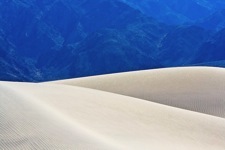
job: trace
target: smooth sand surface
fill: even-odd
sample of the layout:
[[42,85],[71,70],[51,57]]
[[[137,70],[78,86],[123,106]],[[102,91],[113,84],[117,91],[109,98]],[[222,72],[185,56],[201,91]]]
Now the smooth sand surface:
[[74,79],[59,81],[54,83],[59,83],[78,86],[95,89],[106,91],[129,96],[151,101],[167,105],[208,114],[216,116],[225,118],[225,69],[221,68],[207,67],[182,67],[178,68],[156,69],[154,70],[140,71],[107,75]]
[[[22,83],[0,82],[0,149],[36,149],[100,150],[147,150],[151,149],[158,150],[225,150],[225,121],[222,108],[224,103],[223,91],[224,81],[224,70],[217,68],[175,68],[173,69],[166,69],[128,73],[78,79],[46,83]],[[148,98],[148,101],[141,99],[142,94]],[[211,102],[211,97],[218,97],[215,102]],[[160,103],[164,100],[169,103],[166,105]],[[151,92],[156,99],[150,99]],[[200,89],[207,93],[200,91],[192,92]],[[183,105],[188,107],[182,110]],[[161,89],[161,93],[155,94]],[[182,81],[185,79],[189,81]],[[195,111],[189,111],[195,109]]]

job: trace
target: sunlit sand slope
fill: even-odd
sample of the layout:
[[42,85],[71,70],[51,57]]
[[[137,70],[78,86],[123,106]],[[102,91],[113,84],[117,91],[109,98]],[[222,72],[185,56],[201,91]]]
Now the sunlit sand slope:
[[221,68],[203,67],[185,67],[183,68],[176,68],[160,69],[145,71],[141,71],[98,76],[59,81],[55,82],[56,83],[79,86],[111,92],[134,97],[172,106],[194,111],[212,115],[225,118],[225,69]]
[[[95,150],[103,149],[101,150],[110,149],[117,149],[110,143],[108,143],[103,140],[99,140],[96,136],[77,123],[77,121],[70,118],[65,115],[58,110],[41,101],[46,99],[51,100],[55,99],[51,92],[53,91],[47,88],[43,88],[43,90],[48,90],[50,94],[44,95],[45,99],[41,99],[32,94],[31,95],[31,90],[37,90],[31,87],[38,85],[33,85],[29,86],[25,85],[26,88],[19,84],[18,86],[14,86],[14,84],[8,83],[0,83],[0,149],[5,150],[18,149],[18,150],[41,149],[50,149],[54,150],[58,149],[62,150],[67,149],[79,149],[97,149]],[[63,91],[54,91],[62,94]],[[61,99],[62,102],[65,99]]]
[[[150,149],[161,150],[224,150],[225,146],[225,119],[218,117],[159,104],[135,98],[89,89],[69,85],[47,83],[35,84],[18,83],[0,82],[0,149],[53,149],[90,150],[94,149],[99,150],[115,149],[126,150],[148,150]],[[118,79],[117,87],[122,89],[122,86],[126,86]],[[152,87],[141,83],[145,87],[140,87],[143,91],[147,87]],[[145,75],[149,72],[143,72]]]

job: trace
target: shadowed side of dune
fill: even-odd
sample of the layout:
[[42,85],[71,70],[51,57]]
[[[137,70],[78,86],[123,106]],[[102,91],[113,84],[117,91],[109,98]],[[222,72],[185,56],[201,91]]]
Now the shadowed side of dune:
[[140,71],[107,75],[66,80],[58,81],[52,83],[57,83],[78,86],[95,89],[106,91],[138,98],[147,100],[176,107],[199,112],[216,116],[221,117],[225,117],[225,74],[225,69],[220,68],[206,67],[186,67],[182,68],[176,68],[160,69],[145,71]]

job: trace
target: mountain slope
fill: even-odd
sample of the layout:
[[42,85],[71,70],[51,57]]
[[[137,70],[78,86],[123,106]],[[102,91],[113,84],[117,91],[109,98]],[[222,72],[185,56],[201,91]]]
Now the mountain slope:
[[224,55],[225,57],[225,28],[216,33],[213,37],[203,44],[198,52],[198,53],[195,60],[196,63],[202,62],[206,62],[219,61],[225,60]]
[[[32,65],[36,67],[37,74],[41,75],[38,78],[34,77],[35,81],[45,80],[49,80],[66,78],[116,72],[142,69],[157,68],[163,66],[152,58],[151,53],[157,50],[157,44],[161,37],[170,29],[165,25],[159,23],[153,19],[147,17],[140,12],[117,0],[101,0],[94,2],[90,0],[76,1],[65,1],[61,0],[57,1],[53,0],[47,2],[33,1],[29,1],[25,2],[19,0],[15,1],[3,2],[0,5],[1,11],[9,13],[2,13],[0,20],[3,22],[0,26],[7,36],[6,39],[14,44],[15,54],[19,57],[29,60],[33,60]],[[116,61],[118,65],[111,65]],[[108,66],[115,66],[110,70]],[[13,9],[11,14],[8,12]],[[15,16],[19,13],[18,17]]]
[[[220,12],[224,5],[223,1],[217,0],[213,3],[207,0],[194,0],[181,2],[176,0],[171,1],[163,0],[156,1],[150,0],[135,1],[107,0],[74,0],[76,1],[56,0],[41,1],[33,0],[26,1],[18,0],[0,2],[0,27],[2,43],[0,56],[1,58],[1,80],[36,81],[44,81],[110,73],[147,69],[176,66],[193,65],[225,60],[224,54],[220,52],[223,47],[221,39],[213,36],[217,29],[211,30],[195,22],[199,19],[206,16],[212,12],[216,11]],[[165,21],[161,24],[160,14],[169,19],[168,15],[172,14],[178,16],[177,25],[169,25],[171,21]],[[215,56],[213,59],[206,57],[205,59],[200,57],[202,55],[211,55],[212,51],[210,47],[217,49],[219,57]],[[142,6],[151,12],[147,13],[142,8]],[[189,25],[183,25],[185,21],[189,21]],[[193,15],[197,10],[200,11],[197,15]],[[223,22],[218,24],[222,29]],[[210,52],[202,50],[208,48]],[[213,47],[209,42],[215,43]],[[209,22],[214,23],[209,18]],[[220,45],[219,49],[215,45]],[[159,9],[160,13],[155,12]],[[158,19],[155,15],[159,16]],[[134,6],[133,4],[139,4]],[[157,18],[157,20],[151,17]]]
[[206,29],[211,30],[218,31],[225,27],[225,9],[218,11],[210,15],[205,18],[202,19],[198,21],[196,25],[203,27]]
[[175,29],[167,34],[162,40],[156,56],[158,62],[160,62],[165,66],[171,67],[172,66],[180,66],[189,65],[193,64],[193,63],[196,58],[196,54],[199,53],[199,49],[202,45],[202,43],[206,42],[210,36],[210,32],[199,27],[195,26],[180,26]]
[[185,23],[193,23],[200,19],[204,18],[210,15],[215,12],[225,8],[225,2],[221,0],[213,0],[215,1],[207,0],[156,0],[138,0],[140,1],[134,0],[120,0],[122,1],[137,9],[141,11],[145,14],[149,16],[151,16],[158,19],[158,20],[168,24],[174,24],[179,25]]

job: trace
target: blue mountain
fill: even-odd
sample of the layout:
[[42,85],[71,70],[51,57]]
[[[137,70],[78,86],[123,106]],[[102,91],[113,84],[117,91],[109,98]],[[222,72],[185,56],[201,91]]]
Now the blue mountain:
[[213,35],[207,42],[203,43],[198,52],[195,59],[196,63],[205,62],[216,62],[223,61],[225,60],[224,55],[225,57],[225,28],[224,28]]
[[[25,81],[44,81],[110,73],[147,69],[166,67],[192,65],[225,60],[225,56],[223,52],[225,45],[221,44],[224,35],[222,19],[218,19],[222,23],[216,23],[211,18],[220,12],[225,8],[225,2],[218,0],[213,1],[207,0],[144,0],[68,0],[9,0],[0,2],[0,80]],[[222,63],[212,63],[217,66]],[[208,57],[202,57],[203,54]]]
[[198,26],[200,26],[204,28],[209,30],[213,30],[218,31],[224,28],[225,26],[225,9],[224,9],[217,11],[206,17],[200,20],[195,24]]
[[155,18],[162,22],[166,23],[167,24],[173,24],[177,25],[187,23],[193,23],[197,21],[207,17],[212,14],[225,8],[225,1],[221,0],[120,0],[126,3],[132,7],[137,9],[147,15]]

